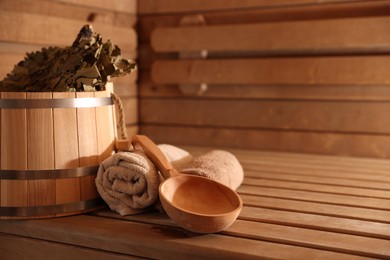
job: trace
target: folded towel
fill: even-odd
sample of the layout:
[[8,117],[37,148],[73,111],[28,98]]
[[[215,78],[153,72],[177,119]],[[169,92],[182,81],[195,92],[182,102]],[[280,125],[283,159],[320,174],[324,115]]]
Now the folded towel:
[[216,181],[221,183],[235,190],[242,184],[244,177],[244,173],[243,169],[241,165],[235,156],[229,152],[221,150],[213,150],[194,158],[190,163],[179,168],[177,168],[181,173],[197,175],[209,178]]
[[[159,194],[158,189],[159,185],[163,179],[154,165],[143,152],[138,150],[130,152],[118,152],[104,160],[100,165],[95,182],[98,191],[100,195],[110,208],[123,216],[145,212],[149,208],[152,206],[161,210],[157,200]],[[241,165],[234,155],[226,151],[218,150],[214,150],[194,158],[186,151],[180,148],[166,144],[161,144],[157,146],[166,156],[174,168],[183,173],[203,176],[219,182],[235,190],[241,185],[244,177],[244,173]]]
[[[109,206],[113,210],[117,212],[121,215],[127,215],[140,213],[145,211],[144,209],[154,204],[158,197],[158,189],[161,179],[155,166],[146,156],[142,151],[135,151],[131,152],[119,152],[109,157],[101,163],[95,181],[97,189],[100,195]],[[177,167],[181,167],[192,161],[192,156],[187,152],[177,147],[169,145],[160,145],[159,147],[167,156],[173,166]]]

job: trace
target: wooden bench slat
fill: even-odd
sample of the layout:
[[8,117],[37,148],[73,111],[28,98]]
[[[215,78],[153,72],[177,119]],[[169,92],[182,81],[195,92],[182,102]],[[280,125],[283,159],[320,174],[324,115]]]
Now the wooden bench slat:
[[[375,175],[379,178],[383,177],[383,181],[390,176],[388,170],[379,168],[380,169],[361,168],[354,166],[346,166],[344,167],[328,165],[330,166],[325,166],[313,164],[308,163],[307,165],[303,163],[297,163],[285,161],[276,161],[268,160],[264,159],[264,160],[259,159],[258,161],[249,161],[242,160],[243,164],[249,167],[255,166],[264,167],[270,167],[275,166],[275,168],[282,167],[280,168],[287,167],[291,167],[294,169],[303,169],[319,170],[319,172],[333,172],[349,174],[355,174],[362,177],[366,176],[370,178]],[[343,177],[342,175],[339,177]]]
[[199,259],[199,257],[233,259],[242,258],[271,257],[300,259],[304,256],[309,258],[316,257],[339,259],[349,259],[347,254],[326,251],[268,242],[214,234],[205,236],[192,234],[180,229],[170,228],[162,226],[156,226],[112,219],[82,215],[66,218],[54,219],[25,222],[20,222],[16,225],[11,221],[0,223],[0,231],[16,235],[24,235],[28,233],[31,237],[65,243],[71,241],[79,246],[104,250],[126,254],[156,258],[166,258],[172,256],[189,259]]
[[230,227],[224,233],[237,236],[246,236],[252,239],[256,239],[276,242],[286,244],[322,249],[332,251],[347,253],[353,255],[353,254],[371,257],[376,257],[380,258],[388,256],[390,252],[390,241],[376,238],[328,232],[328,231],[315,230],[304,228],[285,226],[274,224],[238,220]]
[[324,216],[314,214],[295,212],[288,212],[280,210],[245,206],[243,209],[238,219],[259,222],[263,222],[281,225],[291,226],[317,230],[320,230],[338,233],[369,237],[372,237],[389,240],[390,236],[390,224],[359,220],[336,217]]
[[[343,234],[336,230],[330,232],[331,228],[327,231],[299,227],[280,224],[260,223],[265,220],[260,218],[260,222],[253,219],[249,221],[239,219],[233,223],[233,225],[219,234],[240,237],[244,237],[257,240],[267,241],[319,249],[373,257],[383,257],[388,251],[390,241],[385,241],[371,236],[377,236],[371,233],[366,236],[359,236],[347,234]],[[138,215],[122,217],[115,213],[105,211],[96,212],[95,215],[131,221],[144,222],[145,220],[150,223],[161,225],[176,226],[172,221],[157,213],[151,213],[144,215]],[[375,245],[375,249],[362,248],[360,244]],[[379,234],[378,237],[386,237],[386,235]],[[378,231],[377,227],[373,232]],[[365,234],[363,231],[360,235]],[[244,214],[243,218],[247,217]]]
[[197,84],[203,83],[214,84],[252,84],[317,85],[330,84],[353,85],[374,85],[389,84],[390,77],[386,68],[390,67],[390,56],[374,56],[305,57],[284,58],[232,59],[187,60],[156,60],[152,67],[151,76],[153,81],[160,84],[182,84],[186,83]]
[[364,188],[348,187],[336,185],[326,184],[320,184],[306,183],[299,181],[271,180],[267,179],[249,178],[244,179],[244,184],[258,187],[261,189],[262,187],[279,188],[285,188],[291,190],[310,191],[328,193],[332,194],[349,195],[371,198],[390,199],[390,190],[381,190]]
[[389,30],[387,25],[390,21],[389,17],[364,17],[362,18],[336,19],[330,19],[306,21],[294,21],[252,24],[242,24],[210,26],[177,27],[157,28],[152,32],[151,45],[158,52],[202,51],[202,50],[228,52],[237,51],[254,51],[258,53],[302,53],[306,54],[311,53],[317,54],[322,53],[382,53],[390,50],[390,41]]
[[301,175],[304,179],[303,175],[322,177],[330,177],[338,179],[347,179],[368,181],[383,182],[390,183],[390,177],[387,175],[381,175],[375,171],[369,172],[370,171],[362,172],[344,171],[330,170],[324,169],[307,166],[307,167],[302,166],[286,165],[282,165],[262,163],[263,164],[257,163],[259,164],[245,164],[244,167],[245,170],[258,171],[265,171],[271,173],[277,173],[296,174]]
[[303,201],[292,200],[288,198],[279,198],[260,196],[241,194],[240,196],[244,201],[246,206],[253,207],[273,209],[284,211],[287,211],[283,214],[289,214],[289,212],[307,213],[311,214],[343,218],[362,220],[390,224],[390,211],[386,210],[382,210],[362,208],[348,206],[344,206],[328,204],[324,205],[323,203]]
[[332,156],[309,154],[279,153],[280,155],[274,152],[267,152],[255,154],[243,153],[236,149],[232,149],[232,152],[245,163],[255,164],[261,161],[276,162],[283,164],[285,161],[287,164],[302,165],[308,165],[316,167],[321,167],[321,169],[350,170],[373,172],[377,172],[381,174],[386,174],[390,169],[390,161],[381,159],[359,158],[350,157]]
[[251,178],[271,180],[279,180],[292,182],[309,183],[322,185],[323,184],[328,185],[332,185],[344,187],[349,187],[362,188],[370,191],[373,190],[384,190],[389,191],[390,189],[389,183],[381,181],[354,180],[353,179],[328,177],[321,176],[301,175],[300,176],[299,171],[294,171],[292,174],[288,173],[286,174],[278,172],[276,174],[275,172],[261,171],[261,174],[255,171],[245,171],[245,179]]
[[47,241],[44,240],[27,238],[23,236],[17,236],[1,233],[0,234],[0,238],[1,260],[27,259],[25,258],[34,259],[42,259],[43,256],[52,259],[63,260],[67,259],[88,260],[92,259],[97,260],[104,260],[108,259],[113,260],[142,259],[142,258],[105,251],[80,247],[76,245],[72,245]]
[[341,205],[383,210],[390,210],[390,204],[388,199],[371,198],[348,195],[333,194],[316,192],[306,191],[291,190],[283,188],[272,188],[266,187],[258,188],[260,187],[242,185],[238,190],[239,193],[251,195],[263,196],[296,200],[314,202],[319,202],[327,204]]

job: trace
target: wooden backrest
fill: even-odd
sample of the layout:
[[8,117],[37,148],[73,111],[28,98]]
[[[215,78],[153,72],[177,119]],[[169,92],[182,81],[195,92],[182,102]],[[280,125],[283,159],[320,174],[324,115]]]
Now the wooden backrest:
[[331,1],[324,3],[312,0],[256,1],[203,1],[157,0],[159,1],[139,1],[139,60],[141,69],[140,80],[140,131],[152,137],[158,142],[191,145],[216,146],[268,150],[389,158],[390,152],[390,1]]

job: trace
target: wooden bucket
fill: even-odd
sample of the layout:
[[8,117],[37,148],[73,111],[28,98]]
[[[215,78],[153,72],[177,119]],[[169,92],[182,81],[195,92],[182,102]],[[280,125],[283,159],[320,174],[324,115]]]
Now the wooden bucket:
[[0,144],[0,215],[0,219],[19,218],[23,219],[32,218],[43,218],[78,214],[101,208],[104,204],[96,189],[94,180],[100,163],[113,153],[116,130],[113,100],[109,91],[100,91],[96,92],[79,92],[75,93],[55,92],[46,93],[40,92],[31,93],[21,92],[2,92],[0,101],[1,121],[0,133],[1,137]]

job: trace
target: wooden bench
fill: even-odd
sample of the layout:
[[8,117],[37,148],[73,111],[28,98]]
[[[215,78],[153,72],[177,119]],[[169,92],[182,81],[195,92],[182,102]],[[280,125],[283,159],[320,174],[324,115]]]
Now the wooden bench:
[[[244,202],[244,207],[238,219],[230,228],[217,234],[199,235],[185,231],[159,212],[154,212],[124,217],[107,209],[85,215],[43,220],[0,221],[0,237],[1,259],[91,259],[130,259],[134,257],[188,259],[240,259],[265,258],[292,259],[321,259],[390,258],[390,161],[378,159],[365,159],[285,153],[265,152],[245,150],[231,150],[243,164],[246,176],[243,184],[238,191]],[[188,150],[196,154],[207,150],[197,148]]]

